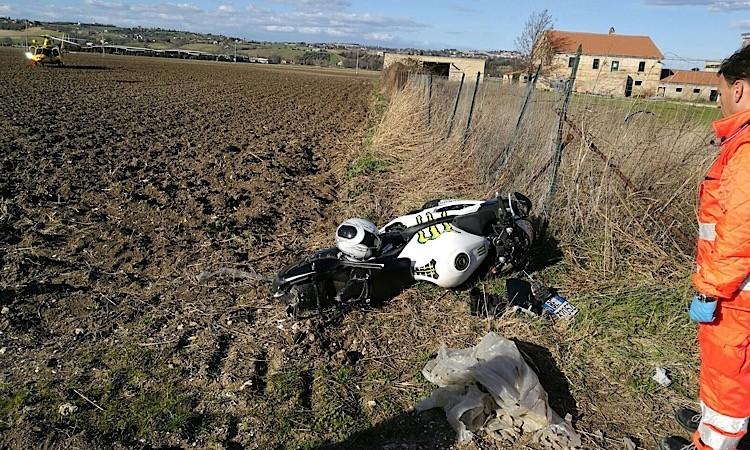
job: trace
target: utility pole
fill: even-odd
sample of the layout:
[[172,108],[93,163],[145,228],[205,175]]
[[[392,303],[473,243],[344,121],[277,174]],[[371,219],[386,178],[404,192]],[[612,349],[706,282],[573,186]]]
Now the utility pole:
[[29,24],[28,20],[25,20],[25,45],[28,50],[28,24]]
[[359,64],[359,54],[360,48],[361,47],[357,46],[356,67],[355,70],[355,74],[358,74]]
[[238,62],[237,61],[237,42],[235,39],[234,46],[234,63]]

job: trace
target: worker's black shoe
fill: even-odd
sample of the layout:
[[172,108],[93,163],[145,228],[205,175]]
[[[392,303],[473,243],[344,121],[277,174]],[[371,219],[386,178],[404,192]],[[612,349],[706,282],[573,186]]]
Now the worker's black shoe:
[[689,408],[683,407],[676,410],[674,416],[676,420],[682,428],[692,434],[697,431],[701,418],[701,414],[697,411],[691,409]]
[[662,440],[660,444],[660,450],[691,450],[695,448],[693,444],[685,438],[674,436],[670,436]]

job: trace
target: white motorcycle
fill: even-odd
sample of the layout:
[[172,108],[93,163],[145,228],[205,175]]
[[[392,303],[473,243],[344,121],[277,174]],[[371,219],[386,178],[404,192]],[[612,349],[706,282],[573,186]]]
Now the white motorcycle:
[[364,219],[349,219],[338,227],[336,233],[336,247],[319,251],[303,261],[280,272],[274,280],[274,296],[282,299],[287,304],[289,313],[295,315],[301,310],[322,309],[334,306],[385,301],[393,297],[417,281],[426,281],[445,288],[458,288],[485,274],[496,275],[524,268],[528,260],[530,247],[535,237],[535,231],[529,216],[533,203],[519,192],[487,200],[437,200],[426,203],[423,207],[393,220],[380,229]]

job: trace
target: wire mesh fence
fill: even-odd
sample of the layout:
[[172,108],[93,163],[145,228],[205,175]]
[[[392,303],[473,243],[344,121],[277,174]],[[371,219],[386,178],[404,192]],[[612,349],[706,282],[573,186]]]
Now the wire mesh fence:
[[[425,74],[410,74],[401,95],[416,95],[434,151],[460,155],[477,167],[481,181],[490,189],[525,192],[536,202],[538,211],[564,217],[564,228],[573,233],[585,233],[589,228],[608,229],[607,236],[622,235],[620,242],[632,241],[630,251],[649,251],[657,259],[666,252],[686,256],[692,252],[696,186],[715,154],[710,123],[720,116],[715,104],[680,102],[651,97],[613,97],[572,92],[566,106],[565,87],[570,82],[540,78],[536,86],[520,83],[510,83],[473,74],[451,78]],[[644,240],[657,245],[636,249]]]

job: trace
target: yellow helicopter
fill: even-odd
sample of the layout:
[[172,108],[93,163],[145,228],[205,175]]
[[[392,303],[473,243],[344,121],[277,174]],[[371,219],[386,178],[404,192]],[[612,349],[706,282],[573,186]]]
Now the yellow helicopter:
[[[29,48],[25,55],[30,61],[33,66],[42,65],[52,65],[63,66],[63,47],[65,43],[71,44],[80,47],[80,45],[64,38],[60,38],[48,35],[41,35],[45,39],[41,45],[37,44],[36,40],[32,40],[32,44]],[[60,42],[60,45],[55,44],[56,41]]]

